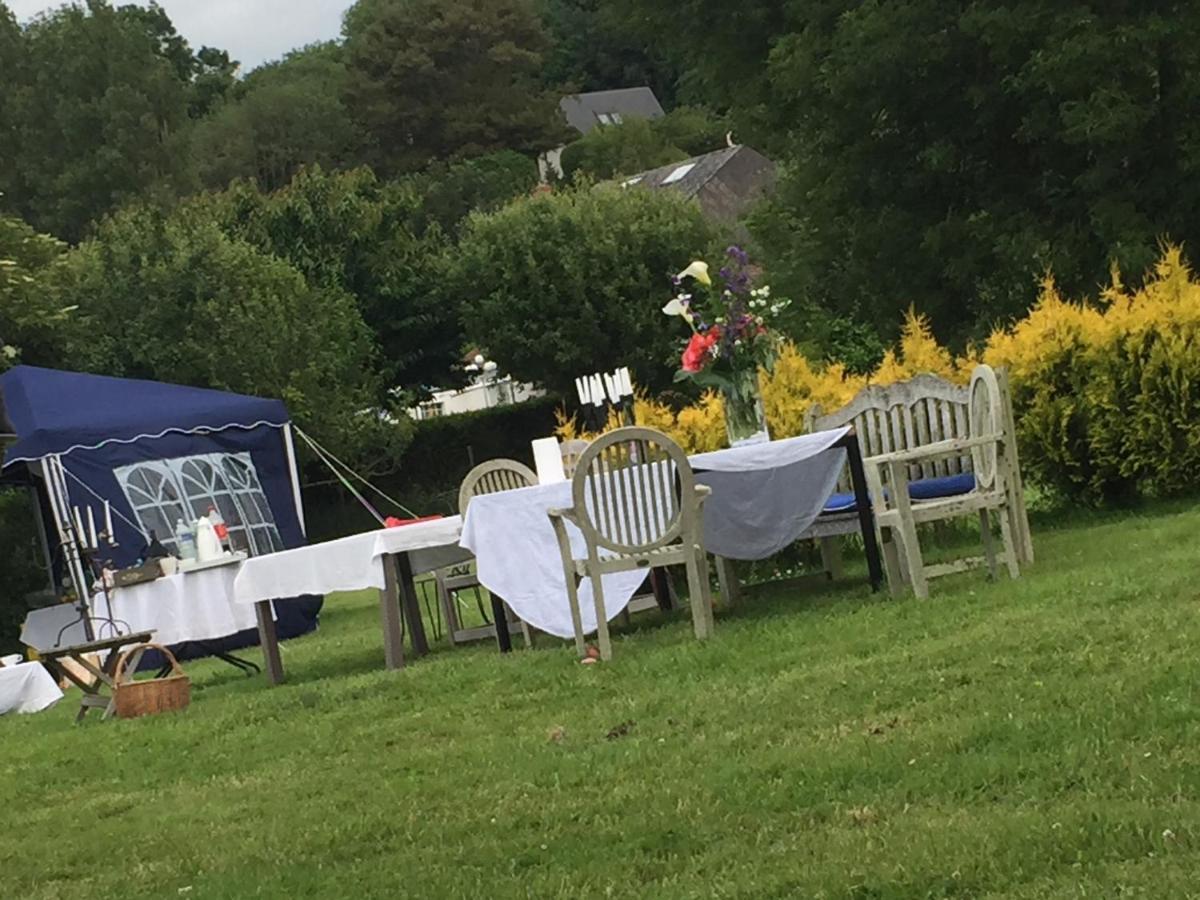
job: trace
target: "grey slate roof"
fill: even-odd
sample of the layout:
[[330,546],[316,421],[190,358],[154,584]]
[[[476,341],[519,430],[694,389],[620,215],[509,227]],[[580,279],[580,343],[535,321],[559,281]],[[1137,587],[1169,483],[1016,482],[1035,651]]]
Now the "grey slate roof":
[[611,116],[615,112],[622,118],[660,118],[665,112],[650,87],[642,86],[630,88],[584,93],[566,96],[559,103],[568,123],[582,134],[586,134],[601,124],[600,114]]
[[[672,189],[697,200],[704,212],[712,218],[723,221],[734,221],[753,202],[773,187],[776,180],[776,165],[754,149],[744,145],[736,145],[651,170],[623,179],[620,184],[627,187]],[[673,181],[668,180],[686,166],[691,166]]]

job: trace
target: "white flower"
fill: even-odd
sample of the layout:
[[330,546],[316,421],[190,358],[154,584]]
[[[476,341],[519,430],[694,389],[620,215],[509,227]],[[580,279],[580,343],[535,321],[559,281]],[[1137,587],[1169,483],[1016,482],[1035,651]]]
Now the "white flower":
[[690,323],[694,320],[694,315],[687,303],[691,298],[691,295],[680,294],[670,300],[662,309],[663,314],[671,316],[680,316]]
[[677,277],[681,279],[691,277],[708,287],[712,283],[708,273],[709,266],[705,261],[695,260],[686,269],[679,273]]

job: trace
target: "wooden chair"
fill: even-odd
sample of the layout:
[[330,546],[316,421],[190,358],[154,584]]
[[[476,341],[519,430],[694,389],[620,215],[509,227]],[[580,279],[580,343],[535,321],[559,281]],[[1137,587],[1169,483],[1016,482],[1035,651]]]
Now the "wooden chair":
[[[848,405],[827,415],[817,406],[807,416],[806,431],[811,432],[850,425],[855,429],[864,457],[916,449],[934,442],[969,437],[969,389],[928,373],[909,380],[890,385],[870,385],[858,393]],[[841,577],[840,536],[859,533],[859,523],[848,471],[844,471],[834,495],[805,536],[819,541],[824,569],[830,578]],[[1026,565],[1033,563],[1033,550],[1015,441],[1015,430],[1006,373],[1003,369],[995,371],[1004,409],[1005,434],[1010,438],[1007,448],[1009,507],[1010,526],[1016,536],[1019,562]],[[923,462],[910,485],[913,500],[921,501],[964,495],[975,488],[972,456],[965,454]],[[895,545],[884,542],[883,549],[891,573],[898,564]]]
[[[591,443],[580,459],[572,479],[572,508],[550,511],[562,558],[578,653],[585,653],[577,579],[590,579],[597,618],[597,633],[601,660],[611,660],[612,651],[604,602],[602,574],[680,564],[686,567],[695,637],[708,639],[713,629],[712,608],[705,550],[701,546],[703,503],[711,490],[697,483],[684,451],[665,434],[651,428],[629,427],[612,431]],[[571,549],[567,522],[581,530],[587,549],[585,558],[576,559]]]
[[[460,486],[458,503],[460,515],[465,516],[469,502],[474,497],[538,484],[536,473],[516,460],[499,459],[482,463],[469,472]],[[455,569],[438,571],[435,576],[440,604],[447,621],[447,632],[453,645],[495,636],[498,623],[492,623],[472,628],[463,628],[458,614],[457,593],[467,589],[481,590],[481,586],[475,574]],[[509,617],[508,626],[510,634],[520,632],[524,637],[527,646],[532,646],[532,634],[526,623],[514,617],[506,605]]]
[[[993,579],[996,575],[996,554],[992,532],[991,513],[998,515],[1002,541],[1001,557],[1011,578],[1019,577],[1019,539],[1013,513],[1012,455],[1015,447],[1000,381],[991,366],[976,366],[967,391],[967,435],[867,457],[864,461],[878,532],[890,531],[901,551],[901,569],[888,572],[893,593],[898,593],[901,581],[907,581],[918,598],[928,597],[928,579],[986,564]],[[917,528],[919,524],[969,516],[978,514],[984,555],[928,567],[923,562]],[[940,462],[957,459],[961,467],[968,458],[974,486],[967,492],[924,500],[914,499],[914,487]],[[889,570],[896,566],[894,558],[889,561]]]
[[588,442],[580,439],[574,439],[561,442],[560,449],[562,456],[564,472],[568,480],[572,477],[582,454],[588,447]]

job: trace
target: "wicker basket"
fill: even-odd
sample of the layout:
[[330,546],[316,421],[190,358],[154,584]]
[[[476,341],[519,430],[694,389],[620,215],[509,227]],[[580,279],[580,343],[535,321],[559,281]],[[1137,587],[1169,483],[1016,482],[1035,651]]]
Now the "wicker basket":
[[[190,681],[174,656],[165,646],[147,642],[131,648],[122,653],[115,670],[113,690],[116,716],[123,718],[131,718],[145,715],[185,709],[190,703]],[[170,663],[171,673],[163,677],[134,681],[132,672],[126,681],[125,670],[127,662],[136,654],[139,659],[145,649],[159,650]]]

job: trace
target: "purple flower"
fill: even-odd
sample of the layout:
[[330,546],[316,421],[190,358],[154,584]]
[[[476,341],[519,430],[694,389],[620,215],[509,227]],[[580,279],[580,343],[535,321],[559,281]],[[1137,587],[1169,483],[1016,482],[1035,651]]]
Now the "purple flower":
[[747,264],[749,260],[748,254],[743,249],[736,245],[732,245],[727,248],[727,255],[734,259],[738,264],[743,266]]

